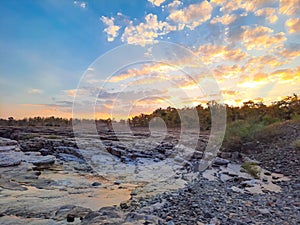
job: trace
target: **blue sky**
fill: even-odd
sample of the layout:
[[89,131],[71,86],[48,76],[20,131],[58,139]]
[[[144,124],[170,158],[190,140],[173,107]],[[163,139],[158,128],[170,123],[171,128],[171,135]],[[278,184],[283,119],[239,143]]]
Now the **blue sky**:
[[[84,1],[60,0],[2,0],[0,7],[0,116],[5,118],[11,115],[19,118],[39,115],[48,116],[52,115],[69,117],[74,93],[83,74],[96,59],[115,47],[125,44],[147,48],[151,50],[151,46],[162,40],[179,44],[194,52],[210,70],[220,84],[220,88],[228,104],[238,104],[245,99],[262,97],[269,101],[294,92],[299,93],[300,18],[300,3],[290,1],[270,0],[242,1],[238,0],[212,1],[195,0],[191,1],[167,0],[88,0]],[[202,102],[194,94],[191,105],[197,104]],[[177,101],[176,106],[185,106]],[[138,67],[139,71],[143,71],[144,67]],[[156,68],[154,64],[151,73]],[[117,89],[119,84],[114,84]]]

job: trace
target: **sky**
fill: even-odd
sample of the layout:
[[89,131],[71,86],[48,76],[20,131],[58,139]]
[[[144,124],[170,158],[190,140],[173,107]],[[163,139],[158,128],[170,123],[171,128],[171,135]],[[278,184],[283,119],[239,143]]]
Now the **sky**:
[[2,0],[0,6],[0,118],[19,118],[39,116],[56,116],[68,118],[74,117],[119,118],[150,112],[157,108],[170,106],[178,108],[194,106],[215,99],[230,105],[240,105],[251,98],[270,103],[293,93],[300,94],[300,0],[255,0],[251,1],[231,0],[212,0],[208,1],[196,0],[88,0],[84,1],[62,0]]

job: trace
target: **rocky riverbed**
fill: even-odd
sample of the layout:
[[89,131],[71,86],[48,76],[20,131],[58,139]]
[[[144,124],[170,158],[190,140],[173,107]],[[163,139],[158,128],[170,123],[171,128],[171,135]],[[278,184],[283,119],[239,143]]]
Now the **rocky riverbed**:
[[[277,149],[270,145],[265,151],[223,152],[219,153],[212,166],[202,173],[197,174],[197,166],[202,157],[209,138],[208,134],[200,134],[196,148],[192,150],[178,143],[178,131],[171,131],[162,139],[149,139],[149,132],[141,130],[131,135],[125,132],[117,136],[109,130],[100,132],[100,138],[88,135],[80,138],[80,147],[70,128],[14,127],[0,127],[0,224],[169,224],[299,224],[300,213],[299,152],[287,145]],[[255,177],[245,165],[254,165],[259,174]],[[272,152],[275,163],[270,161],[270,152]],[[279,141],[291,142],[288,137]],[[259,144],[265,146],[264,139]],[[284,148],[284,159],[281,153]],[[81,144],[88,146],[83,149]],[[296,137],[300,135],[296,132]]]

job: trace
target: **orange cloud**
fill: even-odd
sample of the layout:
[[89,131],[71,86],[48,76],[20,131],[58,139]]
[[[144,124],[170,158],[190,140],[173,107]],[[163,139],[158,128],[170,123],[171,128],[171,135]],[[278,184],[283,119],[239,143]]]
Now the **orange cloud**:
[[289,16],[294,15],[299,15],[300,11],[300,2],[296,0],[280,0],[280,4],[279,11],[281,14],[285,14]]
[[237,49],[231,49],[227,46],[221,46],[209,44],[207,44],[199,47],[196,52],[201,58],[202,61],[208,64],[210,64],[217,59],[227,60],[234,61],[241,61],[247,58],[248,54],[240,49],[236,48]]
[[186,26],[192,30],[203,23],[210,19],[213,8],[209,2],[205,0],[205,1],[202,2],[198,4],[192,4],[185,8],[181,10],[178,10],[173,12],[169,15],[168,19],[178,24],[179,28],[179,29],[183,29],[185,25]]
[[263,49],[268,48],[274,45],[282,45],[282,44],[286,39],[286,38],[283,32],[280,32],[274,35],[274,31],[270,28],[262,26],[257,26],[253,27],[247,26],[243,26],[243,31],[241,35],[241,41],[242,39],[244,46],[248,49],[246,50],[257,49]]
[[277,14],[276,16],[276,11],[278,11],[274,8],[272,8],[268,7],[270,8],[265,8],[257,10],[255,13],[256,16],[265,16],[266,19],[271,23],[275,23],[278,19]]
[[235,14],[229,15],[230,14],[226,14],[221,17],[217,17],[213,18],[210,22],[212,24],[218,23],[222,23],[224,25],[228,25],[235,21],[237,17]]
[[283,69],[277,70],[271,73],[271,75],[275,78],[280,81],[296,81],[300,82],[300,67],[297,67],[293,69]]
[[300,18],[291,18],[287,20],[285,24],[287,28],[289,33],[293,33],[300,32]]

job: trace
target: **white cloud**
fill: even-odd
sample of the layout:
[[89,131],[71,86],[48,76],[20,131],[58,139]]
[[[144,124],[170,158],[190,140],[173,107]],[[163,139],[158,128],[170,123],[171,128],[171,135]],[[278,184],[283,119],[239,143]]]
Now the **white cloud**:
[[43,91],[40,89],[34,89],[32,88],[28,90],[27,93],[30,94],[41,94]]
[[156,38],[160,36],[176,30],[176,27],[170,25],[166,22],[158,21],[157,17],[158,16],[153,14],[149,14],[145,16],[145,20],[144,24],[143,22],[135,26],[134,26],[132,21],[131,21],[129,26],[126,27],[123,34],[122,35],[121,39],[123,42],[127,42],[129,44],[134,44],[144,46],[147,44],[151,44],[155,42]]
[[187,7],[180,10],[174,11],[169,15],[168,19],[178,24],[178,27],[182,29],[186,26],[192,30],[196,27],[200,25],[205,22],[211,18],[211,13],[213,9],[213,8],[209,2],[205,1],[201,2],[203,3],[196,4],[192,4]]
[[181,1],[177,0],[172,0],[174,1],[168,4],[168,8],[172,8],[170,9],[174,8],[173,9],[178,7],[183,4]]
[[158,7],[167,0],[147,0],[150,2],[154,5]]
[[87,3],[82,1],[74,1],[74,3],[73,1],[74,5],[78,6],[84,9],[87,7]]
[[121,27],[114,24],[114,18],[112,17],[110,18],[103,16],[102,15],[101,20],[105,25],[107,25],[108,26],[104,29],[104,32],[108,33],[107,34],[107,40],[110,42],[114,41],[115,38],[119,35],[118,31],[119,31]]

